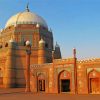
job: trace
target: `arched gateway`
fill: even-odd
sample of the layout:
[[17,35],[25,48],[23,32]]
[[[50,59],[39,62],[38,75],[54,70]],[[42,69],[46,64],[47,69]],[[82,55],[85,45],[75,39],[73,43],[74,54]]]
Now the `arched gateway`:
[[100,93],[100,72],[96,71],[97,70],[92,70],[89,74],[89,93],[98,94]]
[[45,75],[43,74],[39,74],[37,80],[38,92],[45,92]]
[[59,93],[66,92],[70,92],[70,82],[71,84],[70,80],[71,82],[70,77],[70,73],[69,72],[64,70],[65,71],[60,72],[60,74],[58,76],[58,91]]

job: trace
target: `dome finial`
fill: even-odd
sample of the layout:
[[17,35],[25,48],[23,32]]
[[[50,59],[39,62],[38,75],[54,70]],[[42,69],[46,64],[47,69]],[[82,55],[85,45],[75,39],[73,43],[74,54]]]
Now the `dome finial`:
[[26,11],[29,12],[30,11],[29,8],[29,2],[28,2],[26,7]]

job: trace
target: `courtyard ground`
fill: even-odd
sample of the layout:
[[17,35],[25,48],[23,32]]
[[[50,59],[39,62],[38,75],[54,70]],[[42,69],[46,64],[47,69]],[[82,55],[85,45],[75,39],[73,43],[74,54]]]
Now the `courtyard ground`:
[[91,94],[87,95],[80,95],[66,94],[49,94],[41,93],[37,94],[36,92],[36,94],[32,93],[25,93],[24,90],[26,90],[22,88],[20,89],[16,88],[18,89],[0,89],[0,100],[100,100],[100,95],[95,95]]

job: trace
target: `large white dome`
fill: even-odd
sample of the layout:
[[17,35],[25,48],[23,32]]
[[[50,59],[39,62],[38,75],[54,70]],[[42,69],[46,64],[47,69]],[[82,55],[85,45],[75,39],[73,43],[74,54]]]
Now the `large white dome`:
[[47,28],[48,27],[44,19],[40,16],[39,16],[36,14],[26,10],[27,11],[21,12],[11,17],[7,22],[5,26],[6,27],[13,26],[11,25],[24,24],[36,24],[37,23]]

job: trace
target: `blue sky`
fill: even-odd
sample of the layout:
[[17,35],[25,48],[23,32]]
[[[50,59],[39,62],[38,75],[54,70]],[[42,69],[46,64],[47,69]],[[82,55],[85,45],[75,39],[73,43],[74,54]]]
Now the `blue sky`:
[[55,43],[57,41],[61,48],[63,58],[72,57],[72,49],[75,47],[77,50],[77,56],[79,59],[94,58],[92,57],[99,58],[100,58],[100,0],[0,0],[0,29],[4,27],[7,21],[10,17],[11,16],[21,11],[25,11],[24,10],[28,1],[30,4],[30,9],[31,11],[36,13],[43,17],[46,21],[49,27],[51,27],[53,31],[54,39]]

